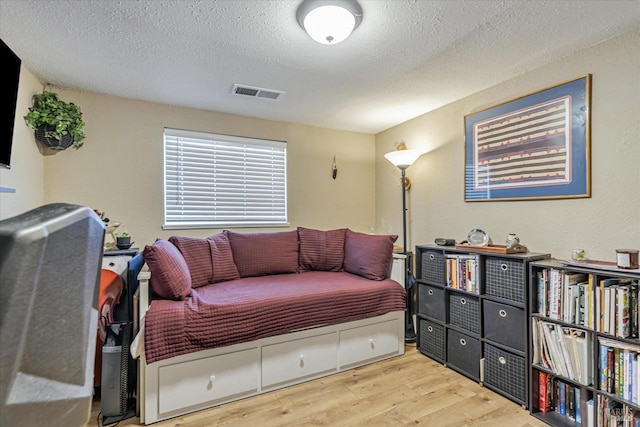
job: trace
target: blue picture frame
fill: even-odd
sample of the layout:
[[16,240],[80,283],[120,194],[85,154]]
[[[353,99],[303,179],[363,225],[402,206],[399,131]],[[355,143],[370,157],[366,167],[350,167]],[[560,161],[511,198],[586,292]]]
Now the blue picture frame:
[[586,75],[488,108],[465,116],[465,202],[581,198],[591,197],[590,160],[590,132],[591,74]]

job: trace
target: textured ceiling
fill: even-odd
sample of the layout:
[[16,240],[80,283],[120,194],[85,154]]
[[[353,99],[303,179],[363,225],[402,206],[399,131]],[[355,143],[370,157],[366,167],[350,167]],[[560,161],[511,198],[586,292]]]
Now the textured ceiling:
[[[295,16],[299,0],[0,0],[0,37],[23,59],[23,64],[45,82],[60,87],[175,105],[338,129],[376,133],[451,102],[640,26],[640,1],[515,0],[439,1],[407,0],[360,0],[364,16],[361,24],[347,40],[333,47],[313,42],[298,25]],[[234,83],[286,92],[278,101],[237,96],[230,93]]]

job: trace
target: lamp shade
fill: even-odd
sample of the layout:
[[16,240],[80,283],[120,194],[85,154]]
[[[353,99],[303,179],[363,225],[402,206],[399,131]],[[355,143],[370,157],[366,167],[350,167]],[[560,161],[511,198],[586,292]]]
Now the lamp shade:
[[423,153],[422,151],[413,149],[412,150],[406,149],[404,150],[398,150],[390,152],[384,155],[385,158],[395,166],[401,169],[406,169],[412,165]]
[[358,3],[354,0],[307,0],[300,5],[297,14],[297,19],[300,25],[302,26],[312,39],[322,44],[336,44],[344,41],[359,24],[362,19],[362,11]]

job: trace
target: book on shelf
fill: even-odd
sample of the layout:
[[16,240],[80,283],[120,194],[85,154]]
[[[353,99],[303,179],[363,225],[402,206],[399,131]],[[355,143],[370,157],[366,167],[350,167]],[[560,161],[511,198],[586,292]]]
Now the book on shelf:
[[594,403],[593,399],[590,399],[586,401],[586,424],[585,422],[586,427],[595,427]]
[[538,305],[537,310],[538,314],[543,316],[548,317],[548,305],[549,291],[547,273],[547,269],[537,272],[537,301]]
[[548,317],[552,319],[560,320],[560,309],[562,301],[561,302],[562,297],[560,277],[560,270],[554,268],[548,269],[549,291],[549,312]]
[[[640,374],[638,365],[640,350],[640,344],[632,344],[602,337],[598,339],[599,356],[598,359],[598,368],[600,373],[598,387],[602,390],[636,404],[640,404],[639,398]],[[606,358],[604,355],[606,351]]]
[[479,255],[467,254],[448,254],[446,257],[446,273],[447,285],[454,289],[458,289],[477,294],[479,293],[478,285],[479,267],[480,263],[479,259]]
[[593,364],[592,333],[582,329],[559,325],[539,318],[534,318],[532,328],[533,355],[534,355],[533,363],[551,370],[557,374],[584,385],[589,385],[593,383]]
[[539,375],[538,384],[538,407],[541,412],[549,412],[552,408],[552,379],[550,374],[546,372],[542,371],[538,371],[538,377]]

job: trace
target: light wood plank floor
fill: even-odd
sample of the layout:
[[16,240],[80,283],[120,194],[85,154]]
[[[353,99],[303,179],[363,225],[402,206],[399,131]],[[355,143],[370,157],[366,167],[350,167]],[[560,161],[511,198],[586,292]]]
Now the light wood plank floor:
[[[413,345],[407,345],[405,355],[309,382],[153,424],[158,427],[258,426],[262,427],[283,426],[475,426],[541,427],[547,425],[532,417],[519,405],[420,354]],[[97,426],[97,419],[100,408],[99,401],[94,401],[92,417],[87,427]],[[119,422],[118,426],[139,426],[139,418],[135,417]]]

